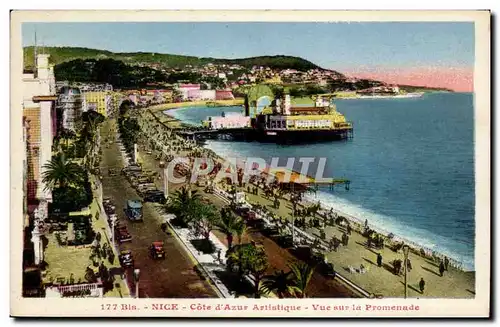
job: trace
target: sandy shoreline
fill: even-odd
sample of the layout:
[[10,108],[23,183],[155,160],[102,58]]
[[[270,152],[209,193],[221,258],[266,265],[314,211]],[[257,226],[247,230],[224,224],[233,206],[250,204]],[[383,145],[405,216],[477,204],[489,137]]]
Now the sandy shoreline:
[[[423,257],[438,262],[447,256],[450,261],[450,265],[462,271],[472,271],[470,270],[466,270],[461,261],[449,256],[443,254],[438,251],[432,249],[428,246],[424,244],[419,244],[415,242],[396,235],[392,232],[387,230],[382,227],[369,224],[369,228],[373,230],[387,239],[390,234],[394,235],[393,241],[398,242],[403,242],[408,245],[413,253]],[[200,101],[199,105],[194,102],[186,103],[187,104],[179,107],[179,103],[171,104],[167,107],[162,107],[162,109],[156,109],[149,111],[157,120],[163,124],[168,123],[179,123],[180,121],[167,113],[165,111],[176,109],[181,107],[205,105],[205,101]],[[355,226],[360,230],[364,227],[365,218],[360,218],[346,213],[320,202],[322,209],[333,210],[337,216],[341,216],[349,220],[349,222]],[[209,149],[199,146],[198,147],[213,154],[217,159],[217,161],[224,162],[225,158]],[[318,201],[312,199],[306,195],[303,201],[304,205],[318,203]],[[162,114],[159,118],[156,113],[162,111]],[[425,254],[425,257],[422,254],[422,250]],[[161,118],[166,118],[166,120]]]
[[237,98],[233,100],[204,101],[192,101],[188,102],[168,103],[152,106],[146,109],[154,113],[161,111],[176,109],[184,107],[199,106],[204,106],[208,103],[216,103],[221,106],[238,106],[244,104],[244,100],[240,98]]

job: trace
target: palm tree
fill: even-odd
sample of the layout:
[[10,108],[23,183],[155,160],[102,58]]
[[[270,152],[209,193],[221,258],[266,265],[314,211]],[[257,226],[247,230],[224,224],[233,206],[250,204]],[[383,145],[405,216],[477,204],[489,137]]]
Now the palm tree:
[[172,196],[170,202],[166,205],[165,209],[172,212],[177,215],[177,217],[180,221],[184,223],[188,223],[189,219],[187,210],[186,209],[193,205],[193,204],[201,199],[201,196],[197,192],[197,190],[190,190],[184,185],[182,188],[175,191]]
[[306,291],[307,287],[314,273],[315,268],[305,263],[302,262],[298,263],[292,263],[288,265],[291,270],[295,283],[296,284],[292,287],[295,292],[296,296],[300,298],[306,298]]
[[234,246],[227,252],[228,260],[227,259],[228,269],[238,265],[238,273],[240,280],[246,275],[252,276],[254,283],[254,292],[255,298],[259,298],[261,293],[261,282],[269,265],[266,253],[262,248],[252,244],[244,244],[240,245]]
[[68,148],[69,144],[69,140],[72,140],[76,138],[76,133],[75,135],[74,131],[67,129],[62,129],[56,139],[57,139],[58,144],[61,140],[65,140],[64,144],[66,149]]
[[193,201],[189,207],[185,209],[187,212],[188,220],[193,222],[198,229],[199,229],[207,242],[209,239],[210,233],[215,225],[219,224],[220,218],[218,213],[212,205],[208,205],[198,200],[197,201]]
[[242,242],[242,238],[243,234],[247,232],[247,227],[244,220],[242,218],[235,227],[235,232],[238,238],[238,243],[241,244]]
[[90,172],[95,173],[94,169],[96,164],[96,153],[99,146],[100,137],[99,136],[99,126],[104,120],[104,116],[94,111],[90,111],[86,112],[82,115],[82,128],[80,132],[80,137],[82,142],[84,146],[84,152],[85,154],[83,160],[85,168]]
[[268,275],[264,276],[262,284],[262,291],[265,293],[276,292],[279,298],[283,298],[288,295],[293,294],[294,289],[295,285],[291,271],[285,273],[282,269],[281,271],[275,271],[273,275]]
[[221,209],[220,214],[221,219],[217,222],[216,227],[217,229],[226,235],[228,245],[228,249],[231,249],[233,241],[234,234],[236,234],[243,228],[240,226],[244,226],[243,219],[239,216],[233,214],[230,208],[225,207]]
[[83,178],[83,172],[82,168],[73,162],[67,160],[64,154],[60,153],[51,158],[51,160],[43,166],[44,170],[42,174],[42,182],[46,184],[45,189],[53,189],[57,186],[60,188],[65,188],[70,182],[77,183],[82,182]]

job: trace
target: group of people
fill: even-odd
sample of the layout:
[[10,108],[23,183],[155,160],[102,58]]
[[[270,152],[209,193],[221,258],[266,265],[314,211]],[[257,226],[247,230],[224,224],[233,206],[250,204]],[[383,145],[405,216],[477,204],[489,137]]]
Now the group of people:
[[439,268],[440,276],[443,277],[445,271],[448,271],[449,264],[449,260],[446,256],[443,261],[442,259],[440,262]]
[[[343,233],[341,239],[337,238],[337,236],[335,235],[330,239],[329,244],[330,249],[331,249],[336,252],[337,252],[340,245],[346,246],[347,247],[349,243],[349,237],[347,233]],[[322,229],[321,232],[321,236],[326,238],[325,232]]]

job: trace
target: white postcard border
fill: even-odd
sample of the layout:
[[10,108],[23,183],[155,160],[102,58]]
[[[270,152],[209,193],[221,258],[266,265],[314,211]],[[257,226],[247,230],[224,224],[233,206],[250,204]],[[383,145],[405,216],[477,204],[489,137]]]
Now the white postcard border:
[[[128,317],[147,316],[156,317],[177,316],[200,317],[422,317],[485,317],[489,315],[490,297],[490,242],[491,238],[490,223],[490,131],[490,11],[484,11],[298,11],[103,11],[15,11],[11,13],[11,183],[11,255],[10,259],[11,287],[11,316],[56,316],[60,317],[83,316],[115,316]],[[345,21],[475,21],[475,58],[474,77],[476,205],[476,248],[475,256],[476,278],[476,299],[304,299],[230,299],[78,299],[22,298],[22,211],[22,169],[21,165],[22,131],[21,127],[22,115],[22,62],[21,23],[26,22],[65,22],[86,21],[227,21],[273,21],[277,22],[294,21],[308,22],[321,21],[328,22]],[[251,308],[256,304],[302,306],[301,310],[286,312],[267,310],[191,310],[190,305],[214,305],[218,304],[247,305]],[[419,306],[419,311],[389,310],[367,311],[365,306]],[[356,307],[361,306],[362,310],[339,310],[319,311],[313,310],[313,304],[322,305]],[[131,305],[135,305],[141,310],[102,310],[102,304]],[[150,310],[153,304],[178,304],[181,310]]]

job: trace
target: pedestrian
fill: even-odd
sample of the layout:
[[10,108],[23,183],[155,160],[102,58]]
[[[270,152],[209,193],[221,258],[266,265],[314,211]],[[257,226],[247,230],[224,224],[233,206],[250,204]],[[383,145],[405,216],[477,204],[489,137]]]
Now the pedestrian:
[[449,261],[449,260],[446,256],[444,261],[445,269],[447,271],[448,271]]
[[368,227],[368,220],[366,219],[365,221],[364,228],[367,229]]
[[345,247],[347,245],[347,241],[346,240],[347,236],[346,233],[343,233],[342,238],[342,243]]
[[377,255],[377,263],[378,267],[381,267],[382,265],[382,256],[379,252]]
[[422,277],[419,283],[420,293],[423,294],[424,292],[425,286],[425,282],[423,278]]
[[409,273],[412,269],[412,267],[410,259],[407,259],[407,267]]
[[164,233],[165,231],[166,233],[167,225],[166,223],[162,223],[161,225],[161,229]]
[[439,270],[441,278],[442,277],[444,273],[445,269],[445,266],[442,260],[440,263]]
[[340,240],[339,239],[335,237],[334,240],[334,251],[337,252],[337,250],[340,244]]
[[349,225],[347,225],[347,234],[350,235],[351,235],[351,226]]
[[349,241],[349,236],[346,235],[345,246],[347,246]]

